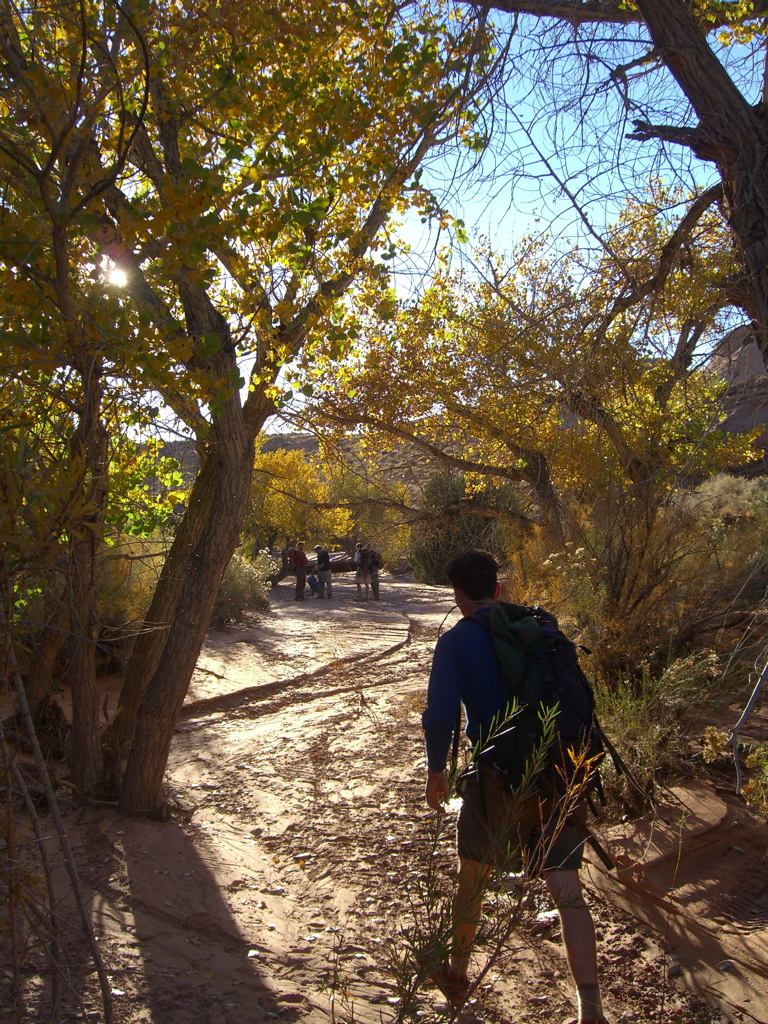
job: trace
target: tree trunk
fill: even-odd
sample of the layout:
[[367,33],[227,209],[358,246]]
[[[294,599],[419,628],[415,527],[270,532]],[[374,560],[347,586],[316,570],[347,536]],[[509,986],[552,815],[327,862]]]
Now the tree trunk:
[[57,599],[56,607],[47,624],[40,629],[32,638],[30,642],[31,651],[28,671],[25,683],[25,691],[33,721],[37,725],[38,714],[43,703],[50,691],[53,667],[59,651],[67,635],[69,624],[69,582]]
[[168,627],[164,646],[157,667],[141,700],[136,728],[121,786],[119,808],[121,812],[154,812],[160,803],[161,787],[174,728],[207,630],[222,576],[237,546],[249,495],[254,449],[241,421],[230,415],[229,437],[224,437],[220,421],[216,432],[217,452],[213,490],[217,500],[211,505],[198,542],[186,560],[185,575],[179,599]]
[[68,673],[71,687],[72,705],[72,726],[65,745],[66,757],[73,783],[85,794],[94,790],[101,777],[102,762],[99,729],[99,709],[96,685],[96,650],[95,595],[93,579],[94,539],[88,530],[82,530],[70,546],[70,570],[69,607],[72,636]]
[[765,163],[768,152],[768,137],[761,123],[759,136],[744,141],[732,160],[725,161],[719,166],[723,177],[727,203],[727,217],[736,245],[739,261],[745,272],[739,294],[728,295],[752,317],[754,333],[764,354],[768,354],[768,168]]
[[276,587],[292,570],[292,566],[289,561],[288,554],[288,548],[281,549],[281,564],[279,570],[274,574],[268,578],[271,587]]
[[552,483],[546,456],[538,452],[528,459],[528,463],[521,474],[531,487],[542,513],[541,529],[543,538],[553,551],[562,551],[565,543],[565,534],[563,528],[560,503]]
[[[210,620],[221,580],[238,544],[249,497],[254,457],[253,440],[273,406],[263,393],[251,393],[245,407],[241,406],[239,393],[232,388],[213,417],[205,444],[210,454],[200,470],[183,525],[172,568],[161,577],[153,603],[155,621],[161,625],[156,638],[147,641],[135,665],[129,701],[135,702],[143,679],[149,678],[140,701],[131,745],[120,789],[119,808],[121,812],[155,812],[160,801],[162,782],[174,729]],[[182,279],[178,283],[191,336],[197,337],[215,331],[221,340],[220,350],[206,364],[216,380],[229,381],[238,368],[227,323],[205,294]],[[125,725],[130,725],[129,711]]]
[[199,542],[210,515],[217,482],[217,454],[204,456],[190,493],[186,512],[178,529],[154,591],[152,602],[135,643],[126,671],[117,711],[105,733],[103,746],[118,763],[124,758],[134,734],[141,699],[157,667],[186,578],[187,560]]
[[[726,199],[727,215],[744,275],[729,298],[746,310],[753,320],[755,333],[763,351],[768,353],[768,166],[768,137],[763,106],[753,107],[740,92],[710,47],[689,6],[679,0],[638,0],[636,5],[665,64],[692,105],[699,119],[699,125],[676,140],[689,146],[701,158],[715,163],[721,175]],[[658,136],[663,137],[663,129],[657,129]]]

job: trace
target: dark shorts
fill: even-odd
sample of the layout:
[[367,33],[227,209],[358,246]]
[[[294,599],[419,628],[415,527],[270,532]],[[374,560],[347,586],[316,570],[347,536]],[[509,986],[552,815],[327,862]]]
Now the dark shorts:
[[580,869],[586,832],[571,815],[563,820],[554,808],[554,800],[535,796],[520,800],[512,795],[501,777],[484,769],[481,781],[476,773],[460,781],[462,804],[458,819],[457,836],[458,853],[461,858],[491,864],[508,871],[528,870],[533,872]]

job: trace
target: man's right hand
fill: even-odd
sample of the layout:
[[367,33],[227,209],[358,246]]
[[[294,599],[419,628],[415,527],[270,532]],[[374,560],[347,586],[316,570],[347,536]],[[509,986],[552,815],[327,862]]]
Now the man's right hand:
[[434,810],[439,811],[443,811],[443,803],[448,794],[448,785],[445,772],[436,772],[428,771],[425,794],[427,804]]

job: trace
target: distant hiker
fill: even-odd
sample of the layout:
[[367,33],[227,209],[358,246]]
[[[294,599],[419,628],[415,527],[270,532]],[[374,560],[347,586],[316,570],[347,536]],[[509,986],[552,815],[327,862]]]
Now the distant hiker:
[[378,551],[371,549],[369,569],[372,600],[380,600],[379,583],[379,572],[383,564],[383,560],[381,555]]
[[360,574],[360,558],[363,545],[362,542],[357,542],[353,556],[353,562],[355,566],[355,578],[358,594],[358,600],[362,600],[362,590]]
[[[567,1024],[606,1024],[598,979],[594,923],[583,896],[579,874],[587,827],[580,825],[579,789],[561,814],[557,813],[569,796],[560,796],[543,771],[530,777],[526,792],[521,784],[516,795],[493,757],[504,747],[504,735],[517,735],[517,742],[525,742],[527,732],[511,729],[514,717],[497,733],[493,732],[507,718],[509,674],[503,676],[489,624],[518,606],[499,605],[498,563],[487,552],[467,551],[453,558],[445,568],[462,619],[439,638],[434,653],[428,692],[428,702],[423,718],[427,756],[426,802],[439,812],[448,791],[445,769],[461,703],[467,718],[466,733],[478,752],[471,770],[459,780],[462,803],[457,826],[459,877],[453,912],[452,938],[449,959],[435,965],[430,977],[454,1007],[460,1007],[468,996],[470,954],[481,916],[482,898],[492,867],[518,872],[525,866],[530,877],[541,873],[559,912],[568,961],[578,991],[579,1016]],[[520,647],[521,688],[537,670],[545,675],[548,669]],[[537,621],[530,609],[518,609],[528,625]],[[553,617],[537,610],[542,622],[554,621]],[[546,665],[556,665],[557,652]],[[518,720],[524,720],[524,705]]]
[[322,587],[319,579],[314,571],[310,571],[307,577],[306,581],[309,586],[312,595],[318,598],[322,598]]
[[305,591],[306,574],[308,559],[304,549],[304,544],[299,541],[292,555],[292,562],[296,575],[296,579],[295,600],[305,600],[304,590]]
[[[370,575],[370,563],[371,549],[369,544],[364,545],[358,543],[355,555],[355,560],[357,564],[356,581],[358,593],[358,599],[368,601],[369,597]],[[362,589],[364,585],[364,596]]]
[[332,595],[332,574],[330,553],[319,544],[314,549],[317,556],[317,571],[320,583],[320,587],[318,597],[323,598],[325,589],[325,596],[330,599]]

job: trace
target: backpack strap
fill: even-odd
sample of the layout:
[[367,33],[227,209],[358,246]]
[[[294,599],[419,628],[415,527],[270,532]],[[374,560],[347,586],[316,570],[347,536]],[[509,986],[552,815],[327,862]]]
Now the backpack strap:
[[455,725],[453,734],[450,767],[451,776],[455,774],[458,762],[458,758],[460,739],[462,716],[461,704],[460,702],[456,715]]

